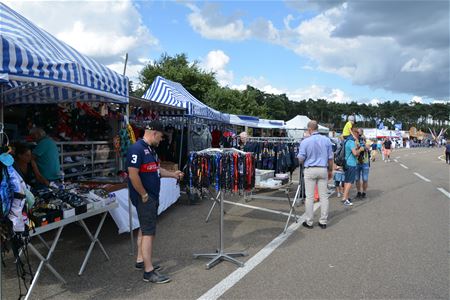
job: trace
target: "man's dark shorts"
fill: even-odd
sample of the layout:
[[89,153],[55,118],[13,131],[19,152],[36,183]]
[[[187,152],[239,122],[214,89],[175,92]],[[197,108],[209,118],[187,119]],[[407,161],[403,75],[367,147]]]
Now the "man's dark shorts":
[[355,182],[356,174],[356,167],[348,166],[347,167],[345,171],[345,183],[349,183],[353,184]]
[[131,200],[133,204],[136,208],[141,230],[143,235],[155,235],[156,231],[156,223],[158,207],[160,202],[150,198],[149,198],[147,202],[145,203],[142,202],[142,199],[132,199]]

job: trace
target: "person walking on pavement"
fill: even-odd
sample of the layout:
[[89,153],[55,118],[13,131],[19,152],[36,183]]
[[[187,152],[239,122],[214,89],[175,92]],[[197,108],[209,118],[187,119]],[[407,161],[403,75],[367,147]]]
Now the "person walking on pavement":
[[389,137],[387,137],[383,144],[383,148],[384,160],[386,162],[390,162],[390,157],[392,150],[392,142]]
[[352,129],[352,135],[347,138],[345,145],[345,178],[343,198],[342,201],[345,206],[352,206],[353,204],[349,197],[349,193],[352,186],[355,181],[356,174],[357,158],[362,151],[364,151],[364,147],[359,146],[359,137],[358,130],[355,126]]
[[373,141],[370,147],[371,147],[371,161],[374,162],[376,158],[378,150],[377,152],[377,143],[374,141]]
[[370,166],[370,155],[369,151],[370,147],[368,146],[365,138],[363,134],[363,129],[358,129],[359,139],[359,145],[365,149],[359,154],[358,159],[356,170],[356,178],[355,176],[357,191],[357,198],[365,198],[368,186],[368,182]]
[[300,163],[304,163],[304,175],[306,196],[305,207],[305,220],[302,225],[309,229],[313,229],[313,224],[314,212],[313,208],[314,202],[314,190],[317,183],[321,209],[321,215],[318,224],[323,230],[327,227],[328,211],[329,205],[327,183],[332,177],[333,165],[333,158],[332,145],[330,139],[319,134],[317,121],[312,120],[307,124],[308,132],[312,135],[301,142],[298,156]]
[[157,121],[153,121],[145,127],[145,132],[143,138],[139,140],[128,149],[127,158],[127,165],[129,177],[128,184],[131,202],[136,208],[137,213],[140,225],[137,242],[138,251],[135,268],[144,271],[143,279],[145,282],[160,283],[165,283],[170,282],[170,278],[157,272],[160,267],[152,263],[152,251],[156,228],[156,221],[159,202],[159,197],[161,177],[170,177],[180,179],[185,175],[180,171],[170,172],[160,167],[160,162],[155,150],[163,138],[163,127],[161,123]]
[[445,149],[446,163],[449,164],[450,164],[450,139],[448,139],[446,145],[445,144]]

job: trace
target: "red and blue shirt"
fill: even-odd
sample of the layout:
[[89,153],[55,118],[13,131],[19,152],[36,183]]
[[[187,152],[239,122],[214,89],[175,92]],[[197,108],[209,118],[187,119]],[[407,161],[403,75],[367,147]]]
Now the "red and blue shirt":
[[[139,169],[139,176],[144,187],[150,198],[155,201],[159,201],[160,183],[160,162],[156,153],[153,148],[148,145],[145,141],[141,139],[129,147],[127,155],[127,168],[131,167]],[[128,184],[130,192],[130,197],[133,203],[141,197],[129,180]]]

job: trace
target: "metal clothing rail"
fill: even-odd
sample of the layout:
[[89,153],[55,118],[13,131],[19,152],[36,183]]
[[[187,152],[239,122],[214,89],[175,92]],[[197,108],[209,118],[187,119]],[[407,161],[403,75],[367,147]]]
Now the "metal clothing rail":
[[[35,248],[31,242],[27,243],[29,247],[35,255],[39,258],[40,262],[24,300],[30,299],[31,294],[37,283],[43,267],[47,267],[55,276],[58,279],[65,284],[66,282],[62,276],[53,268],[49,262],[52,256],[58,242],[63,229],[66,225],[77,222],[83,227],[91,242],[80,269],[77,275],[81,276],[84,271],[93,249],[96,243],[98,244],[101,250],[107,259],[110,260],[110,259],[103,246],[99,240],[98,237],[103,225],[108,212],[109,210],[119,207],[116,201],[105,206],[95,210],[89,211],[85,213],[64,219],[58,222],[52,223],[43,227],[37,228],[34,232],[30,232],[30,237],[37,236],[47,248],[48,252],[46,256],[44,256]],[[93,236],[84,221],[84,219],[101,214],[103,215]],[[50,248],[41,236],[41,234],[57,229],[57,233],[50,246]]]
[[279,142],[290,143],[295,143],[299,142],[299,140],[294,138],[284,137],[248,137],[247,140],[249,142],[274,142],[281,143]]
[[[292,185],[292,181],[291,183],[278,187],[271,188],[269,187],[260,187],[256,189],[260,189],[285,192],[285,197],[268,196],[260,195],[256,195],[252,192],[248,195],[244,195],[244,199],[247,203],[253,199],[270,200],[287,201],[289,208],[289,212],[273,210],[266,209],[255,206],[246,206],[249,208],[260,210],[280,215],[287,216],[286,222],[282,233],[286,233],[287,228],[289,224],[291,218],[294,217],[294,221],[297,223],[300,217],[297,213],[295,209],[297,201],[300,195],[300,184],[297,189],[293,200],[291,200],[290,192]],[[242,206],[238,203],[232,203],[235,205]]]
[[[216,203],[220,203],[220,212],[219,235],[219,247],[214,253],[198,254],[194,254],[194,258],[201,258],[199,257],[211,258],[210,262],[206,263],[206,269],[210,269],[221,261],[225,261],[232,262],[240,267],[244,267],[244,263],[234,258],[235,257],[239,257],[248,256],[248,252],[225,252],[224,247],[224,215],[225,213],[224,208],[224,204],[225,200],[223,191],[219,191],[216,197],[210,197],[214,202],[209,212],[207,217],[206,222],[208,222],[209,218]],[[238,153],[245,154],[247,153],[234,148],[209,148],[207,149],[196,152],[197,154],[218,153],[236,152]]]

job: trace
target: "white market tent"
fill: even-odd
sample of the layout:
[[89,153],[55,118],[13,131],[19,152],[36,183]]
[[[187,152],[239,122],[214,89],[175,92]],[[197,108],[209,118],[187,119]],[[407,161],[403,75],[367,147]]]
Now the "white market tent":
[[[287,131],[288,136],[294,138],[299,139],[303,138],[303,134],[307,129],[307,125],[310,120],[311,122],[311,119],[306,116],[302,115],[298,115],[292,119],[288,121],[286,121],[286,125],[285,127]],[[326,127],[319,124],[319,132],[324,134],[328,134],[330,129]]]
[[116,73],[92,59],[79,53],[74,49],[37,26],[4,4],[0,2],[0,50],[2,61],[0,68],[0,81],[2,85],[2,98],[4,105],[21,104],[29,104],[54,103],[78,101],[88,101],[122,103],[128,103],[128,78]]

